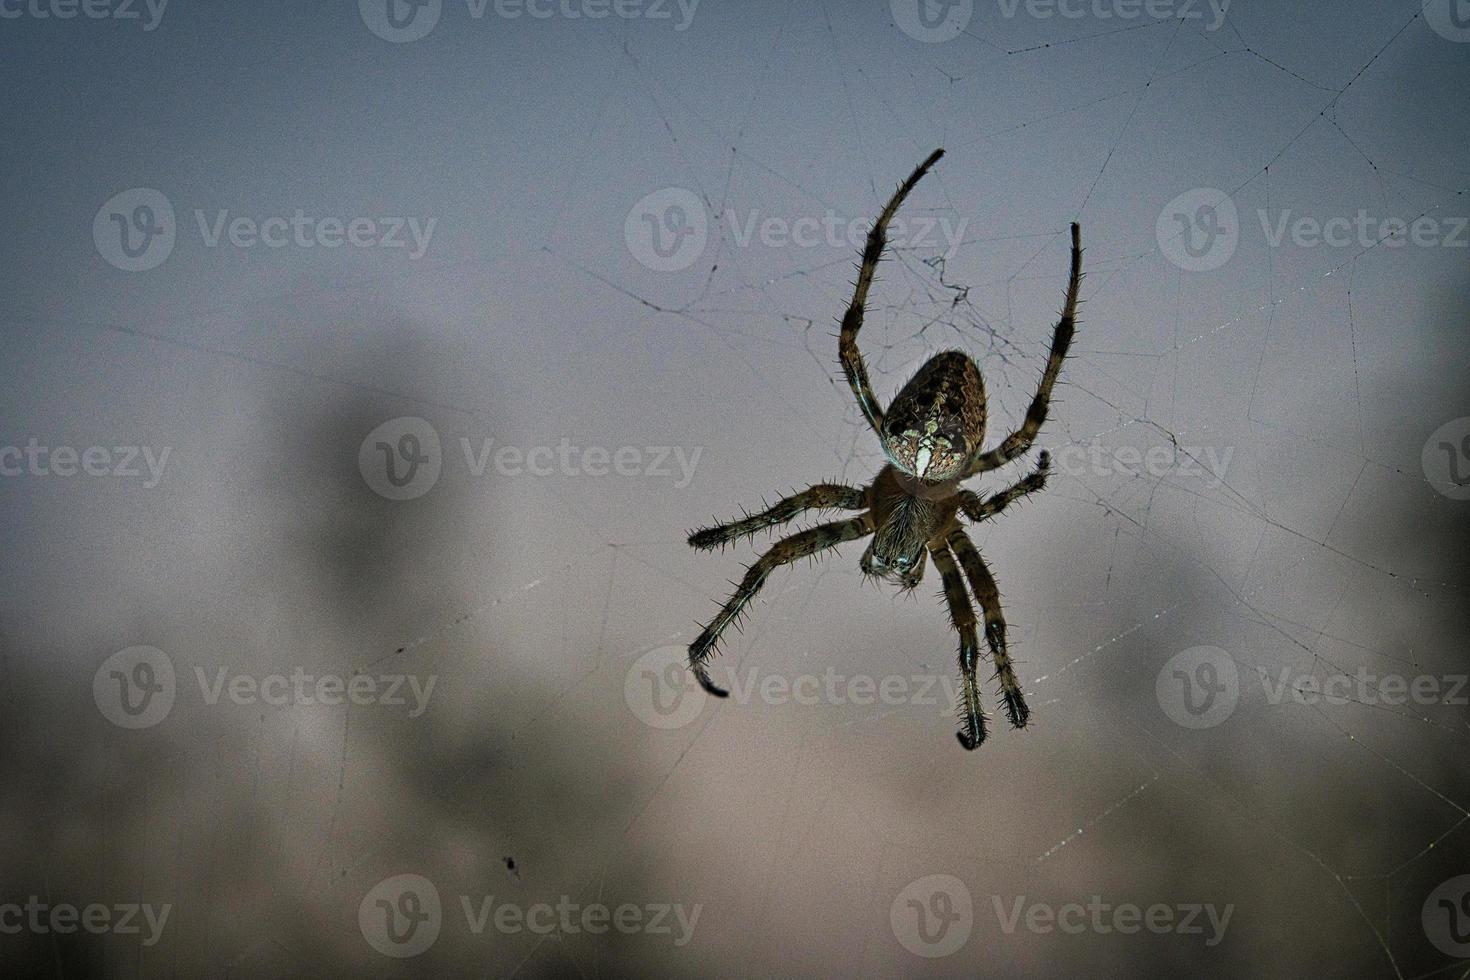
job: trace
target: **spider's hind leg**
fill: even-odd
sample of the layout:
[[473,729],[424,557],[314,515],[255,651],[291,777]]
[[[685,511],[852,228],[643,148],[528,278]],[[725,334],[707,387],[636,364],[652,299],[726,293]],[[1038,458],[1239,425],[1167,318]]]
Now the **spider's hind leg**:
[[835,509],[860,510],[866,507],[865,490],[838,484],[817,484],[803,491],[784,498],[769,508],[735,521],[693,531],[688,536],[688,544],[696,549],[707,550],[722,546],[746,536],[753,536],[759,531],[791,521],[805,511],[812,509]]
[[941,543],[930,548],[930,554],[941,575],[952,624],[960,637],[959,659],[962,687],[957,708],[960,716],[961,728],[956,737],[965,750],[975,750],[986,738],[986,719],[979,692],[976,668],[978,657],[978,642],[976,632],[976,617],[962,577],[947,546]]
[[707,664],[723,631],[734,622],[764,584],[770,573],[776,568],[870,533],[872,529],[869,517],[865,515],[818,526],[781,539],[751,565],[733,595],[689,647],[689,666],[704,691],[719,697],[725,697],[728,693],[714,684],[709,677]]
[[998,589],[994,578],[980,554],[963,530],[957,529],[949,535],[948,543],[958,557],[984,614],[986,638],[995,662],[997,676],[1002,688],[1002,702],[1012,725],[1017,728],[1024,727],[1029,719],[1029,711],[1007,650],[1005,621],[1003,617]]

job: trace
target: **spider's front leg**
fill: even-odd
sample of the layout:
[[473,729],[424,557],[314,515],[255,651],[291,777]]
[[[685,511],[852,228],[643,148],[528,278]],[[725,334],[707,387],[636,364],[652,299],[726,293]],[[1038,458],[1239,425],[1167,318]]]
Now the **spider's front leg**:
[[821,525],[781,539],[749,567],[737,589],[718,614],[689,646],[689,666],[704,691],[719,697],[726,697],[728,692],[713,684],[708,675],[707,663],[722,633],[740,614],[760,589],[774,569],[844,542],[865,536],[873,531],[870,515],[865,514],[847,520]]
[[1002,702],[1012,725],[1017,728],[1024,727],[1029,719],[1029,711],[1007,650],[1005,621],[1002,612],[999,592],[994,578],[980,554],[963,530],[957,528],[949,535],[948,544],[958,557],[984,615],[986,638],[996,666],[996,673],[1002,688]]
[[866,299],[887,241],[886,236],[888,225],[910,191],[943,155],[943,149],[936,149],[896,190],[869,232],[862,255],[851,301],[840,323],[839,354],[845,375],[863,413],[876,434],[882,437],[883,412],[874,394],[862,356],[857,345],[857,335],[863,323]]
[[956,738],[966,750],[975,750],[986,738],[986,720],[980,696],[976,671],[979,651],[974,610],[953,557],[945,543],[930,546],[930,554],[942,578],[944,592],[953,626],[960,638],[959,659],[962,687],[957,708],[960,716],[961,728]]
[[1020,428],[1006,437],[996,448],[988,452],[976,452],[965,472],[965,478],[994,469],[1011,461],[1029,449],[1046,419],[1053,390],[1074,335],[1080,283],[1083,276],[1079,226],[1075,222],[1071,226],[1071,270],[1062,313],[1056,326],[1048,359],[1037,391]]
[[861,510],[867,506],[865,490],[838,484],[818,484],[796,494],[784,498],[772,507],[729,523],[692,531],[688,537],[688,544],[697,549],[707,550],[723,546],[744,536],[752,536],[761,530],[788,522],[807,510],[837,508],[851,510]]
[[1022,480],[1003,491],[988,498],[982,498],[969,490],[962,490],[957,494],[961,509],[971,522],[978,523],[998,514],[1015,501],[1027,495],[1043,489],[1050,471],[1050,454],[1044,451],[1039,454],[1037,469]]

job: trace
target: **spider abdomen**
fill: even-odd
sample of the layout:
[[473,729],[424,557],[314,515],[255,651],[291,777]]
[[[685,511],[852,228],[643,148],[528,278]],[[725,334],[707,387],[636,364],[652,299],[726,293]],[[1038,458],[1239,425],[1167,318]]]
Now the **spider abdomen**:
[[929,359],[895,397],[884,416],[883,434],[884,450],[894,464],[908,474],[926,481],[941,482],[957,477],[983,439],[986,417],[986,400],[982,377],[976,363],[962,351],[943,351]]

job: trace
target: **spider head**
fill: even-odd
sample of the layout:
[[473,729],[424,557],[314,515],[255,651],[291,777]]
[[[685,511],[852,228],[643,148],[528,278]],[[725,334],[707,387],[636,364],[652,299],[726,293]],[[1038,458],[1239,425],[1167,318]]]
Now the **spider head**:
[[912,549],[889,553],[882,551],[879,540],[875,537],[860,559],[860,570],[867,576],[886,580],[909,590],[917,586],[924,572],[926,557],[922,542]]
[[914,588],[919,582],[926,564],[926,541],[931,535],[932,509],[928,501],[905,495],[890,510],[875,530],[874,535],[860,562],[860,568],[865,575],[886,580],[906,588]]
[[942,482],[961,477],[971,454],[983,438],[985,419],[985,397],[978,367],[961,351],[946,351],[932,357],[900,391],[884,416],[882,438],[886,455],[902,472],[927,482]]

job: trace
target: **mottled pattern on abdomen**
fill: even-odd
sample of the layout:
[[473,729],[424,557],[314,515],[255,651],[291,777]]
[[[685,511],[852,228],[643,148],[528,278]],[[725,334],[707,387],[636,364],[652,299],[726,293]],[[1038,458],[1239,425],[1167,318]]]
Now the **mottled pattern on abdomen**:
[[940,432],[958,443],[962,441],[973,451],[983,439],[986,416],[986,400],[983,382],[978,367],[965,352],[952,350],[938,353],[926,362],[893,400],[886,414],[885,427],[890,433],[899,434],[907,430],[924,431],[926,420],[933,418],[939,421]]

